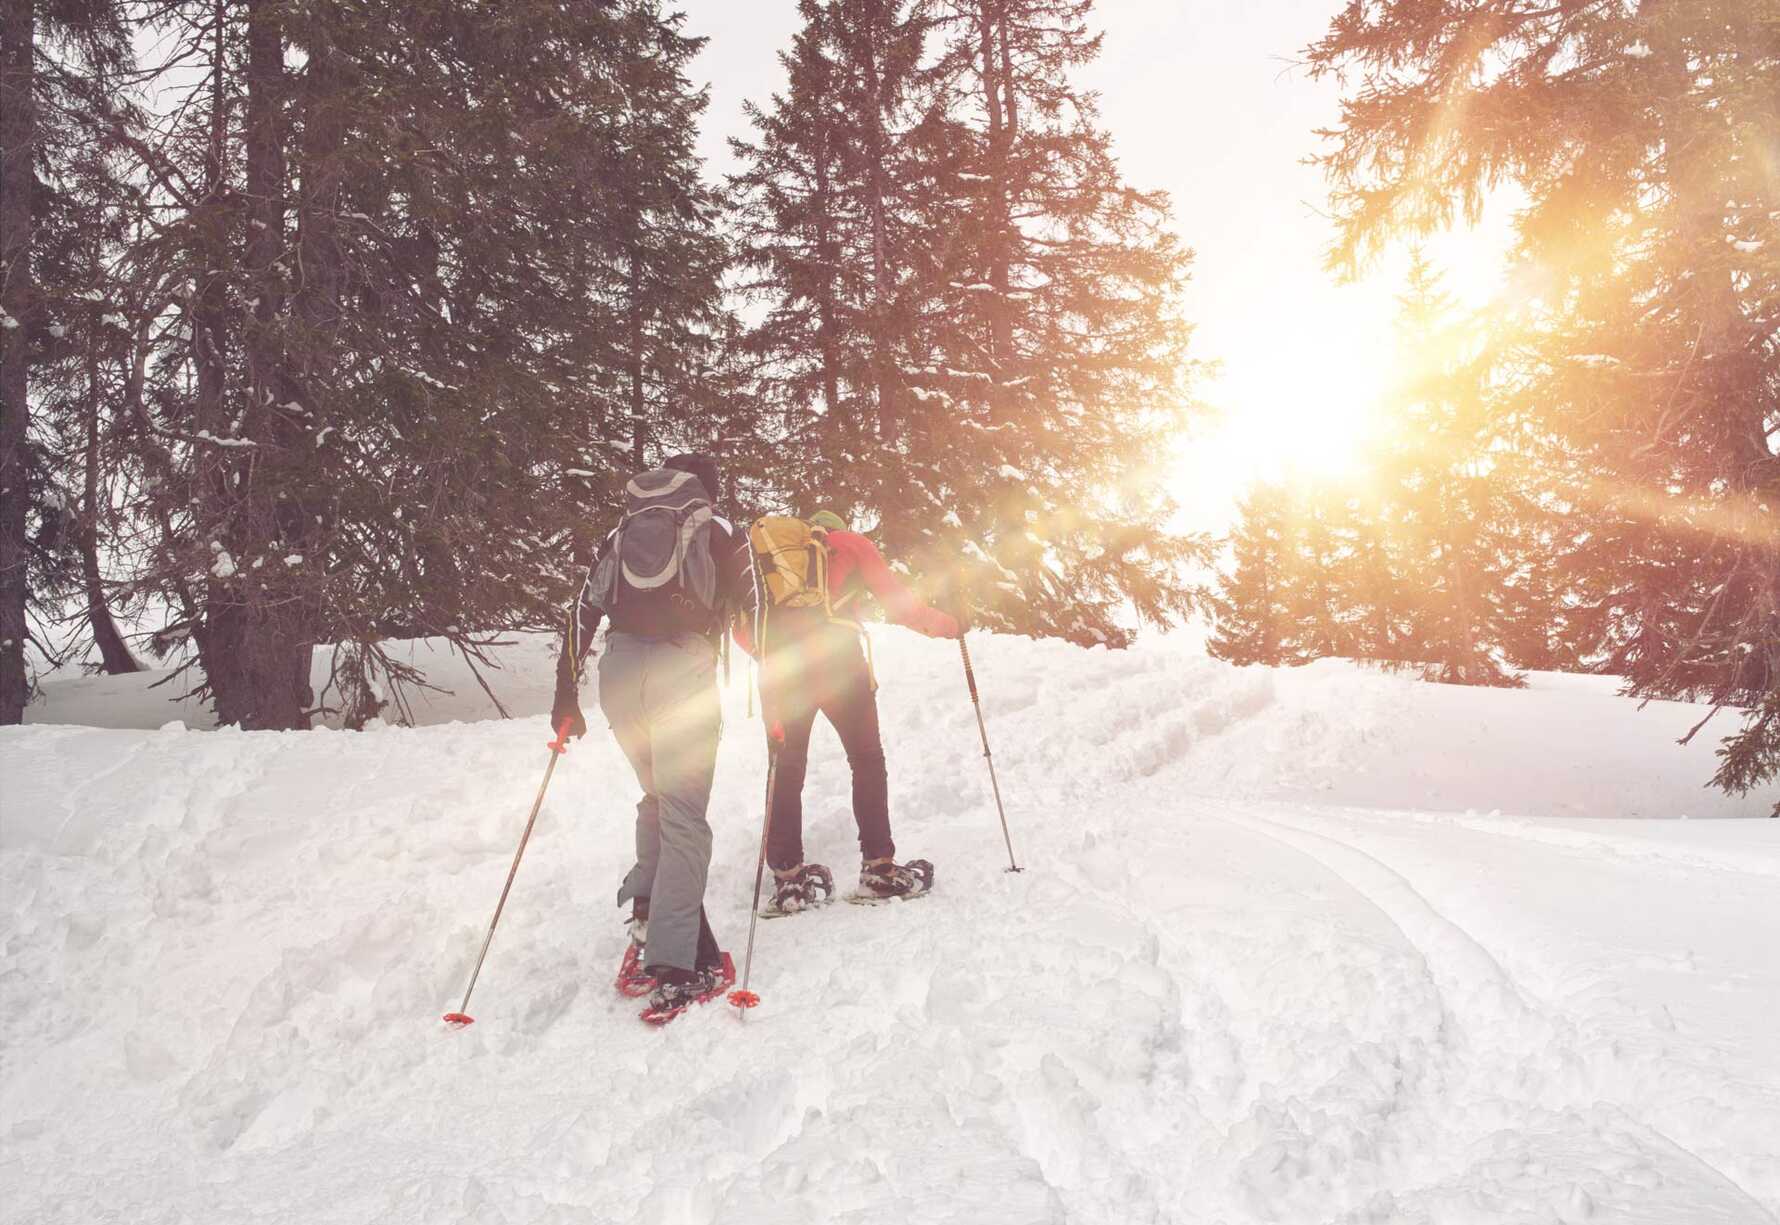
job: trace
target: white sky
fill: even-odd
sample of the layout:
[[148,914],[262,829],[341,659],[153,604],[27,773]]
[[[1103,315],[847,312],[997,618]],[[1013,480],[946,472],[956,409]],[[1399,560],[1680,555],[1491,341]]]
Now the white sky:
[[[1335,0],[1100,0],[1091,23],[1106,34],[1101,59],[1077,79],[1101,94],[1102,117],[1129,183],[1172,194],[1176,232],[1197,254],[1185,312],[1196,327],[1194,354],[1221,367],[1199,392],[1223,412],[1218,426],[1182,443],[1178,498],[1188,526],[1216,529],[1226,524],[1235,497],[1257,476],[1338,468],[1391,375],[1393,302],[1404,260],[1394,257],[1358,284],[1338,286],[1321,268],[1332,227],[1320,214],[1326,195],[1319,171],[1302,163],[1319,145],[1312,131],[1338,119],[1338,85],[1313,81],[1291,64],[1342,6]],[[712,39],[691,70],[695,81],[712,87],[702,144],[713,173],[733,168],[724,138],[744,133],[743,100],[765,101],[784,81],[776,56],[799,25],[794,0],[682,0],[688,31]],[[1494,218],[1488,237],[1458,236],[1429,246],[1436,261],[1448,269],[1448,286],[1463,300],[1480,304],[1498,283],[1503,222]]]

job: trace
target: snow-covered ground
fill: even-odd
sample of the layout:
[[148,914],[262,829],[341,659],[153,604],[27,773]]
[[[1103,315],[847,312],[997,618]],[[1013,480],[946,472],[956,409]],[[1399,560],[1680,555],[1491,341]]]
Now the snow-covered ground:
[[[1780,822],[1761,821],[1772,795],[1732,801],[1707,790],[1713,736],[1675,746],[1700,710],[1614,698],[1609,681],[1543,676],[1521,693],[1421,685],[1333,663],[1287,672],[1231,669],[1168,637],[1115,653],[978,635],[972,645],[1022,874],[1009,874],[955,647],[882,630],[875,635],[898,848],[939,865],[932,898],[873,910],[844,906],[760,927],[753,1013],[713,1005],[654,1031],[609,986],[625,937],[612,894],[628,861],[634,781],[599,723],[562,761],[462,1032],[438,1022],[457,1003],[543,766],[551,645],[522,640],[490,683],[522,718],[503,723],[461,670],[411,729],[286,734],[194,731],[144,678],[54,681],[30,728],[0,730],[0,1214],[11,1222],[963,1222],[1773,1223],[1780,1197]],[[753,874],[765,756],[736,671],[712,812],[717,838],[709,902],[720,940],[740,953]],[[808,851],[850,877],[855,848],[839,745],[821,731],[806,793]]]

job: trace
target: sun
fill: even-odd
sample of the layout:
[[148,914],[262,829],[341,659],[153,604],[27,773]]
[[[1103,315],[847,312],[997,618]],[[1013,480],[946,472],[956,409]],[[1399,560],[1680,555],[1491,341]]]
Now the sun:
[[1234,458],[1258,479],[1273,481],[1303,477],[1327,479],[1354,475],[1363,467],[1374,426],[1376,402],[1357,395],[1330,394],[1330,389],[1315,389],[1320,393],[1313,398],[1307,394],[1271,399],[1254,405],[1232,420],[1228,442]]
[[1219,461],[1254,480],[1331,479],[1353,477],[1364,467],[1378,427],[1381,406],[1394,375],[1388,327],[1372,332],[1357,327],[1352,334],[1330,335],[1300,343],[1273,361],[1248,365],[1240,376],[1227,379],[1214,398],[1223,410],[1221,428],[1209,442],[1221,454]]

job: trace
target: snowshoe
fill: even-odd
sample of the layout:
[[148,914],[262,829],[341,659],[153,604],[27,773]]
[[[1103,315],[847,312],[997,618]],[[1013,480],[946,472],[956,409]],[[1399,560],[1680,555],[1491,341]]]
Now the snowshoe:
[[782,872],[774,868],[775,886],[773,896],[760,908],[761,918],[783,917],[826,904],[833,899],[835,889],[831,872],[827,867],[819,864],[805,864]]
[[720,997],[736,982],[736,971],[729,953],[723,952],[720,966],[689,972],[675,972],[658,979],[650,993],[648,1003],[639,1016],[646,1024],[665,1025],[688,1008]]
[[646,941],[647,919],[633,917],[629,922],[630,939],[623,956],[615,984],[620,994],[630,998],[639,998],[649,993],[655,985],[655,978],[644,969],[642,959]]
[[848,896],[848,902],[871,905],[901,899],[910,899],[924,895],[932,889],[935,867],[927,860],[914,860],[904,865],[899,865],[888,859],[868,861],[862,864],[858,887]]

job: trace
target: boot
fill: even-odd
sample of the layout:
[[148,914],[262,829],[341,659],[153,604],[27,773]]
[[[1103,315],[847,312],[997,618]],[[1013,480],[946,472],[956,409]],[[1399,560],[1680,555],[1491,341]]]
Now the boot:
[[914,860],[904,865],[898,865],[889,857],[863,861],[854,900],[871,902],[918,896],[931,890],[934,876],[934,866],[927,860]]
[[640,1015],[644,1022],[655,1025],[665,1024],[690,1007],[716,999],[735,982],[736,976],[732,959],[724,952],[718,965],[688,971],[671,967],[659,967],[652,972],[655,984],[649,995],[648,1004]]
[[833,898],[834,890],[832,874],[826,866],[818,864],[801,864],[793,868],[784,870],[774,869],[774,893],[761,909],[761,916],[770,918],[788,915],[826,903]]

